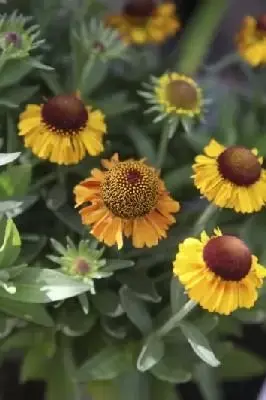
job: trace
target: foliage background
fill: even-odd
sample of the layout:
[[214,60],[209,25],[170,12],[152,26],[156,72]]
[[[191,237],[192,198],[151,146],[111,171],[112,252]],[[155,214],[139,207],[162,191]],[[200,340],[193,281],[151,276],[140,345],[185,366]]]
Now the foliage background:
[[[86,85],[87,101],[103,108],[110,120],[109,141],[106,148],[106,155],[119,150],[124,158],[132,156],[139,157],[146,156],[151,162],[155,162],[161,127],[152,125],[142,113],[143,106],[135,94],[141,80],[146,80],[150,73],[157,74],[171,66],[190,74],[199,73],[198,78],[208,94],[214,101],[205,125],[187,135],[181,134],[173,139],[163,170],[163,174],[167,187],[178,199],[182,199],[185,211],[179,221],[180,225],[172,230],[171,237],[151,252],[126,249],[120,254],[114,249],[108,251],[108,258],[133,259],[139,272],[145,274],[149,269],[160,294],[167,295],[165,279],[169,282],[170,277],[165,274],[165,263],[169,264],[174,257],[177,242],[188,235],[188,226],[199,222],[198,218],[207,205],[200,199],[190,180],[192,160],[213,135],[227,145],[237,141],[249,145],[257,145],[264,156],[266,149],[264,133],[266,125],[264,109],[265,100],[263,91],[266,79],[263,70],[258,76],[240,63],[237,67],[246,85],[229,87],[220,79],[220,65],[207,69],[198,69],[208,48],[226,5],[221,3],[221,7],[206,0],[196,13],[186,29],[179,47],[175,48],[163,65],[161,61],[161,53],[155,52],[147,69],[139,70],[135,80],[128,81],[122,70],[113,65],[111,71],[102,66],[102,75],[98,73],[90,80],[99,84],[93,88]],[[1,202],[14,201],[20,204],[10,206],[9,215],[15,218],[23,245],[19,261],[33,264],[37,259],[42,268],[50,265],[44,257],[51,248],[48,242],[49,237],[63,238],[70,234],[76,241],[84,232],[78,217],[71,207],[71,189],[76,182],[98,163],[98,159],[88,159],[76,167],[63,171],[59,177],[54,175],[54,167],[48,164],[41,165],[27,153],[14,165],[3,171],[0,180]],[[35,15],[45,37],[53,46],[46,49],[42,62],[48,66],[52,65],[56,71],[50,71],[49,67],[33,68],[22,61],[1,71],[0,98],[3,139],[2,152],[21,151],[21,145],[16,134],[16,123],[19,112],[28,101],[39,103],[42,98],[69,89],[71,84],[67,79],[68,69],[61,61],[70,52],[69,41],[62,41],[62,37],[68,30],[72,13],[71,2],[62,4],[59,12],[59,3],[54,1],[38,2],[25,2],[9,1],[4,9],[11,10],[18,8],[26,15]],[[75,325],[73,329],[80,338],[78,346],[83,350],[90,340],[82,334],[89,329],[90,320],[86,319],[86,327],[83,320],[68,321],[48,307],[49,315],[37,305],[19,303],[15,305],[6,298],[0,306],[1,311],[25,319],[25,311],[38,324],[47,326],[47,330],[30,326],[30,334],[20,338],[19,346],[6,339],[6,332],[13,330],[10,319],[2,315],[2,355],[16,347],[23,348],[25,357],[22,369],[22,379],[43,377],[35,375],[37,363],[51,350],[52,342],[49,329],[51,323],[49,314],[55,318],[63,318],[64,326]],[[201,363],[193,376],[206,400],[214,400],[222,398],[214,383],[220,377],[226,381],[264,374],[266,362],[236,348],[228,353],[228,357],[218,375]],[[266,262],[266,253],[262,239],[265,229],[265,211],[249,218],[238,216],[230,212],[221,213],[207,223],[209,230],[219,222],[225,231],[239,233],[260,257],[261,263]],[[263,299],[251,312],[241,312],[234,318],[220,320],[218,331],[220,337],[234,338],[234,343],[243,344],[241,322],[265,324],[265,308]],[[65,342],[52,357],[55,367],[50,376],[50,396],[62,396],[62,382],[69,384],[72,375],[71,362],[60,365],[64,357],[69,357],[68,344],[72,336],[64,335]],[[129,378],[125,388],[128,393],[130,383],[145,398],[145,384],[139,376]],[[143,292],[150,291],[150,300],[156,304],[156,294],[149,281]],[[103,321],[117,311],[115,306],[112,310],[101,309]],[[214,329],[218,321],[208,317],[206,330]],[[37,339],[35,351],[29,352],[35,330]],[[72,394],[73,387],[66,386],[63,390]],[[165,56],[170,53],[167,46],[161,50]],[[106,390],[111,394],[111,389],[106,382]],[[62,179],[55,186],[53,179]],[[59,388],[54,377],[61,381]],[[180,374],[180,382],[187,380]],[[122,274],[120,280],[129,278]],[[144,299],[140,289],[139,298]],[[42,181],[48,175],[50,180]],[[66,364],[70,369],[63,369]],[[176,154],[179,160],[177,165]]]

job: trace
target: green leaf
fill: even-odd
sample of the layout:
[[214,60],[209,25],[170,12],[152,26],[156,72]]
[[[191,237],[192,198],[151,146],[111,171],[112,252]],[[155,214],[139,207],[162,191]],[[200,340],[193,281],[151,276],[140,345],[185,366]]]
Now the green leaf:
[[215,370],[204,363],[200,363],[196,366],[194,374],[194,378],[199,387],[200,391],[202,395],[205,400],[220,400],[222,399],[220,390],[219,385],[217,381],[217,375]]
[[179,190],[185,186],[187,185],[191,185],[192,179],[191,181],[191,177],[193,173],[191,165],[185,165],[177,169],[175,169],[169,172],[164,175],[164,181],[166,186],[169,191],[175,191]]
[[130,103],[128,100],[128,93],[126,92],[119,92],[113,94],[109,97],[104,98],[103,100],[99,100],[95,101],[96,105],[101,109],[102,109],[107,117],[119,116],[122,114],[135,109],[138,108],[138,104],[134,103]]
[[178,384],[187,382],[192,379],[191,378],[191,373],[182,368],[181,364],[181,362],[179,366],[172,365],[175,363],[169,363],[167,362],[167,358],[164,358],[157,364],[152,368],[150,372],[158,379],[166,382],[174,384]]
[[132,270],[130,271],[122,272],[117,275],[117,279],[123,284],[133,291],[136,296],[141,299],[145,301],[157,303],[161,301],[161,298],[157,292],[155,286],[153,282],[146,274],[141,272],[140,270],[136,271]]
[[12,153],[0,153],[0,166],[2,166],[10,163],[14,161],[20,156],[21,152],[16,152]]
[[105,272],[114,272],[118,270],[129,268],[135,265],[134,261],[129,260],[111,259],[107,259],[105,265],[101,270]]
[[152,392],[151,399],[154,400],[181,400],[177,393],[177,391],[175,385],[156,379],[153,379],[152,381],[151,394]]
[[[192,75],[197,71],[205,56],[213,39],[213,35],[217,28],[224,14],[228,5],[228,1],[224,1],[217,3],[210,0],[206,0],[204,3],[199,2],[198,8],[194,14],[186,30],[180,46],[178,48],[178,60],[176,63],[176,69],[179,71],[188,75]],[[197,43],[197,46],[191,51],[192,43]]]
[[16,198],[5,201],[0,201],[0,213],[2,213],[6,215],[6,216],[10,218],[14,218],[23,213],[29,208],[38,200],[38,196],[27,196],[22,198],[21,200]]
[[84,231],[84,228],[81,222],[81,219],[78,213],[78,212],[73,211],[73,207],[72,209],[68,204],[65,204],[60,207],[56,209],[51,208],[51,210],[59,220],[63,222],[66,226],[75,232],[82,235]]
[[173,314],[177,313],[185,304],[187,301],[187,297],[185,293],[183,285],[180,283],[177,277],[173,277],[171,280],[170,287],[170,293],[171,309]]
[[76,372],[69,342],[61,338],[55,354],[53,358],[51,358],[47,370],[46,377],[47,387],[45,399],[48,400],[62,399],[67,400],[71,400],[80,398],[79,393],[79,388],[75,378]]
[[141,373],[134,369],[131,370],[117,378],[118,384],[119,384],[120,394],[119,400],[154,400],[150,396],[150,375]]
[[122,306],[128,317],[133,324],[144,334],[149,333],[152,329],[152,320],[149,314],[144,302],[137,298],[135,294],[127,286],[123,286],[120,290],[120,295]]
[[49,368],[49,360],[54,356],[56,348],[55,337],[53,331],[43,331],[37,333],[34,338],[33,342],[25,356],[23,360],[22,366],[20,372],[20,378],[21,382],[25,382],[29,380],[45,379],[46,373]]
[[46,236],[42,236],[34,235],[35,236],[31,238],[30,236],[26,238],[22,237],[22,244],[23,242],[22,248],[19,259],[19,262],[24,263],[31,263],[36,258],[46,245],[47,243],[47,238]]
[[117,384],[115,380],[98,380],[96,381],[90,381],[88,384],[88,391],[91,399],[96,400],[122,400],[119,395],[119,392]]
[[1,244],[0,251],[0,268],[7,268],[13,265],[17,258],[20,252],[21,242],[20,238],[19,233],[14,223],[11,219],[7,219],[3,216],[0,220],[0,240]]
[[90,358],[81,366],[77,374],[78,381],[83,382],[87,382],[90,380],[106,380],[113,379],[128,369],[131,365],[131,355],[129,356],[127,348],[124,346],[108,346],[95,355]]
[[0,174],[0,197],[2,201],[11,197],[22,197],[26,195],[28,191],[31,180],[31,175],[32,169],[31,165],[24,164],[22,165],[10,166],[6,171]]
[[222,379],[230,381],[250,379],[251,375],[253,377],[264,375],[266,370],[266,364],[265,360],[254,354],[243,349],[239,348],[234,348],[223,357],[222,361],[221,366],[218,371],[219,374]]
[[52,327],[54,324],[53,320],[43,306],[39,304],[32,304],[14,301],[6,298],[1,298],[0,305],[0,310],[6,314],[11,315],[30,322],[47,327]]
[[85,315],[81,308],[76,304],[71,303],[68,307],[66,303],[61,309],[58,317],[57,318],[57,326],[66,336],[73,337],[81,336],[90,331],[97,321],[97,317],[95,313],[91,311],[88,315]]
[[220,363],[211,349],[208,341],[206,338],[197,327],[188,322],[181,322],[180,327],[182,332],[188,341],[194,351],[198,356],[200,358],[205,362],[211,366],[216,367],[220,365]]
[[139,355],[137,362],[137,367],[139,371],[143,372],[149,370],[155,366],[162,358],[164,354],[164,342],[158,337],[154,335],[151,335],[151,336],[147,338],[143,345],[142,349]]
[[100,313],[104,315],[113,317],[117,317],[123,314],[124,312],[120,302],[119,296],[113,291],[109,290],[103,290],[93,295],[91,299],[95,307]]
[[23,60],[8,60],[4,65],[1,70],[1,76],[0,87],[1,89],[5,87],[12,86],[16,85],[19,82],[27,75],[29,74],[33,67],[27,58]]
[[7,101],[12,103],[17,106],[27,101],[39,90],[39,86],[35,85],[37,86],[24,86],[26,87],[20,86],[19,89],[16,87],[7,88],[1,92],[1,96]]
[[89,290],[89,286],[81,281],[66,275],[56,270],[49,269],[29,268],[21,273],[17,278],[12,281],[17,291],[12,295],[2,288],[0,288],[0,297],[8,298],[13,300],[20,301],[27,303],[47,303],[73,297],[81,293],[83,293]]
[[87,96],[101,84],[105,78],[107,74],[108,70],[108,64],[101,61],[102,60],[96,59],[96,61],[95,61],[91,58],[94,57],[90,54],[88,59],[83,68],[81,76],[79,85],[79,89],[81,90],[83,96]]
[[135,127],[130,127],[127,131],[126,133],[133,143],[137,151],[139,158],[147,158],[148,161],[153,165],[155,165],[156,161],[156,152],[154,146],[154,144],[151,138],[147,136],[147,133],[143,133],[142,131]]

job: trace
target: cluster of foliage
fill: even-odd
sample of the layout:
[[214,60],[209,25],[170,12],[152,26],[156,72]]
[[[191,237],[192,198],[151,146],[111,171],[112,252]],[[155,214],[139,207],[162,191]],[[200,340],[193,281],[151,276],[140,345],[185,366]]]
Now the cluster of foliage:
[[[194,77],[211,43],[213,33],[226,8],[226,2],[207,1],[199,9],[177,45],[174,40],[173,51],[167,47],[126,45],[100,18],[107,12],[100,2],[87,0],[62,2],[53,0],[21,2],[9,0],[4,6],[0,27],[0,116],[1,120],[0,189],[0,352],[2,359],[15,349],[22,353],[21,380],[44,379],[47,384],[47,400],[77,400],[82,391],[89,392],[93,399],[172,400],[179,398],[174,385],[194,380],[207,400],[220,400],[218,382],[260,374],[266,370],[266,363],[252,354],[235,346],[229,337],[242,335],[242,322],[266,324],[265,288],[261,287],[259,299],[251,310],[240,309],[228,316],[208,312],[191,302],[183,286],[173,274],[173,262],[180,242],[205,230],[210,234],[219,225],[224,232],[239,236],[259,259],[262,265],[266,262],[264,210],[248,216],[215,207],[200,196],[191,178],[193,160],[213,138],[226,146],[239,145],[258,148],[261,156],[266,156],[264,83],[266,74],[263,68],[254,70],[236,54],[227,56],[215,65],[204,68],[199,81],[205,98],[213,99],[208,112],[201,111],[204,122],[190,118],[170,119],[170,134],[165,141],[164,118],[159,118],[153,123],[150,115],[144,113],[146,106],[143,96],[142,83],[169,70]],[[166,238],[153,248],[134,248],[128,240],[122,249],[98,243],[88,226],[84,226],[74,204],[73,188],[89,176],[92,170],[99,167],[101,159],[109,159],[117,151],[121,160],[145,158],[149,164],[160,168],[162,178],[171,196],[181,202],[181,209]],[[84,103],[103,111],[106,118],[107,130],[103,153],[98,157],[88,156],[75,165],[59,165],[37,158],[18,135],[18,121],[27,104],[41,104],[53,96],[78,92]],[[220,80],[220,71],[233,63],[237,64],[245,79],[245,86],[229,88]],[[31,20],[20,15],[31,15]]]

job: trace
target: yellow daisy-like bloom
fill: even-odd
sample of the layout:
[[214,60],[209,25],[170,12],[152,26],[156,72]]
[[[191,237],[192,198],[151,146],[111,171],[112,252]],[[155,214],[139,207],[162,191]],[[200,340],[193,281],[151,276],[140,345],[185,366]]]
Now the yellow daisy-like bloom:
[[195,185],[208,200],[220,207],[233,209],[237,212],[244,213],[251,213],[260,210],[266,203],[266,172],[262,165],[263,159],[258,156],[258,151],[255,149],[250,150],[242,146],[235,145],[227,148],[213,140],[204,149],[205,155],[196,156],[195,163],[192,168],[195,173],[193,176]]
[[215,235],[210,238],[205,231],[202,232],[200,240],[195,238],[187,238],[184,242],[179,245],[179,249],[174,264],[173,272],[184,286],[190,298],[201,305],[205,309],[211,312],[215,312],[228,315],[238,308],[251,308],[254,304],[258,296],[257,289],[262,286],[263,278],[266,277],[266,269],[258,263],[257,257],[252,255],[245,243],[235,236],[223,235],[219,229],[215,229]]
[[176,8],[172,1],[157,5],[155,1],[151,0],[130,0],[125,6],[120,15],[109,16],[107,19],[107,24],[117,29],[119,32],[123,40],[127,43],[141,44],[150,43],[160,43],[164,41],[169,37],[174,35],[180,28],[180,23],[176,16]]
[[127,237],[132,236],[133,245],[137,248],[141,248],[145,246],[151,247],[158,244],[159,239],[166,237],[166,232],[170,225],[174,223],[175,219],[172,214],[180,210],[180,205],[170,197],[163,183],[159,178],[155,169],[145,164],[143,160],[139,161],[131,160],[120,162],[117,153],[109,160],[102,160],[102,165],[106,168],[106,172],[95,168],[91,171],[92,176],[79,184],[75,187],[74,191],[76,198],[76,207],[83,205],[80,211],[83,224],[93,226],[91,232],[98,240],[110,246],[117,243],[119,250],[123,245],[123,234]]
[[156,102],[162,106],[163,110],[166,114],[175,114],[179,116],[186,116],[193,117],[200,114],[202,110],[202,105],[203,103],[201,90],[194,80],[189,77],[175,73],[168,73],[163,75],[158,79],[158,83],[155,88],[155,92]]
[[237,35],[236,40],[239,52],[242,57],[251,65],[255,67],[261,65],[266,64],[266,14],[256,18],[249,16],[245,17],[243,21],[241,30]]
[[87,107],[77,95],[69,95],[65,94],[53,97],[45,103],[41,105],[28,105],[26,109],[20,116],[20,120],[18,125],[19,131],[19,135],[23,136],[25,147],[30,148],[34,154],[40,158],[49,160],[58,164],[75,164],[82,160],[87,153],[93,156],[97,155],[103,151],[103,136],[106,132],[106,127],[103,113],[98,110],[92,111],[91,107]]

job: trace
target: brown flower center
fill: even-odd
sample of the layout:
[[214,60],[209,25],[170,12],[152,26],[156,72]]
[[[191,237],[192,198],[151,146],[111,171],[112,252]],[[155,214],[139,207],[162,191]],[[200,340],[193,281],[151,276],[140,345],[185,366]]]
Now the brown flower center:
[[85,260],[81,258],[77,260],[75,270],[79,275],[85,275],[90,271],[90,267],[86,260]]
[[126,4],[123,9],[123,14],[127,17],[139,19],[144,20],[150,17],[153,13],[156,6],[155,2],[151,0],[132,0]]
[[257,18],[257,30],[261,32],[265,35],[266,35],[266,14],[264,14]]
[[218,158],[218,167],[221,174],[224,178],[239,186],[248,186],[253,184],[260,178],[261,172],[261,166],[259,162],[257,157],[248,149],[244,147],[240,146],[231,146],[224,151]]
[[252,263],[252,257],[247,245],[238,238],[233,236],[225,235],[223,236],[211,238],[204,248],[203,253],[203,258],[209,269],[216,275],[227,281],[240,281],[249,273]]
[[41,111],[43,123],[49,127],[49,128],[57,133],[64,135],[73,135],[78,134],[80,130],[84,128],[87,122],[88,116],[88,112],[83,102],[79,98],[74,95],[59,95],[52,98],[46,103],[42,106],[42,110]]
[[196,88],[189,83],[180,79],[181,80],[174,80],[169,83],[166,88],[167,98],[169,102],[177,108],[187,110],[192,110],[196,108],[198,104],[198,96]]
[[114,215],[124,219],[132,219],[144,216],[152,210],[156,204],[159,193],[159,179],[155,171],[151,168],[139,161],[126,161],[117,163],[113,168],[106,172],[104,180],[101,187],[102,195],[103,200],[106,206]]

